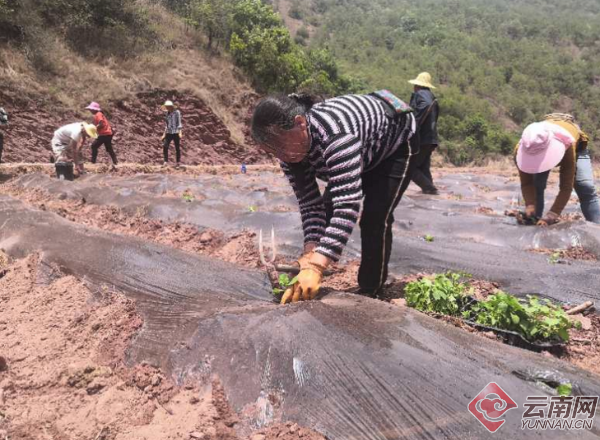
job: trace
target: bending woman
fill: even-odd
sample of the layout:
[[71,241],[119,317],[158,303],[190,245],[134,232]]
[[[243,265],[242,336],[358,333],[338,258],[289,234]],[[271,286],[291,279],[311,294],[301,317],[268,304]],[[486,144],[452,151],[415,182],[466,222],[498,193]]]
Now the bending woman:
[[[587,222],[600,223],[600,202],[595,187],[592,162],[588,148],[588,137],[575,122],[572,116],[561,114],[550,114],[544,121],[530,124],[524,131],[521,139],[515,150],[515,157],[520,177],[522,192],[526,207],[525,216],[529,219],[536,219],[539,226],[546,226],[556,223],[569,200],[574,188],[579,198],[581,209]],[[560,169],[559,192],[550,210],[544,215],[544,196],[550,170],[556,167]]]
[[[289,95],[265,97],[255,109],[252,121],[252,135],[262,149],[275,155],[281,162],[281,167],[288,178],[298,200],[304,234],[304,254],[299,260],[301,270],[296,285],[284,294],[282,303],[314,299],[319,290],[324,270],[333,262],[338,261],[358,219],[361,202],[365,199],[360,221],[362,249],[362,258],[358,278],[361,294],[376,298],[387,278],[387,269],[391,252],[393,213],[410,181],[409,165],[411,153],[410,139],[417,128],[412,113],[398,111],[384,100],[373,95],[350,95],[333,98],[317,104],[308,96]],[[327,183],[323,195],[319,188],[317,179]],[[399,102],[392,94],[387,96]]]

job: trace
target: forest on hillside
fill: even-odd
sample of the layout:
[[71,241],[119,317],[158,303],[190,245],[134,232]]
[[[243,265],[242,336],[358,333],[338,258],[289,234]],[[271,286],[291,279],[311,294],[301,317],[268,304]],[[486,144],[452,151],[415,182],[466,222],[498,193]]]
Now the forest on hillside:
[[[313,28],[313,37],[308,44],[312,47],[328,48],[340,63],[342,72],[360,77],[372,88],[386,87],[408,99],[412,87],[406,82],[422,71],[429,71],[440,86],[437,91],[441,106],[441,131],[444,141],[443,151],[456,163],[462,163],[495,153],[510,153],[520,128],[552,111],[569,112],[575,114],[585,130],[595,139],[600,139],[600,2],[593,0],[422,0],[292,0],[289,14]],[[280,3],[287,0],[275,0],[275,8]]]
[[[388,88],[408,101],[412,87],[406,82],[422,71],[429,71],[439,86],[436,92],[441,104],[440,130],[443,141],[441,151],[452,162],[460,164],[511,153],[522,127],[552,111],[572,112],[594,141],[600,138],[600,2],[592,0],[422,0],[418,2],[405,0],[106,0],[97,3],[84,0],[0,0],[0,44],[10,44],[21,49],[41,73],[60,75],[60,68],[52,55],[54,42],[60,38],[75,51],[87,57],[117,56],[127,58],[160,47],[171,47],[175,42],[164,40],[148,13],[148,5],[160,3],[178,15],[190,29],[202,32],[205,38],[197,43],[215,57],[229,57],[260,93],[304,91],[323,96]],[[303,25],[290,33],[277,10]]]

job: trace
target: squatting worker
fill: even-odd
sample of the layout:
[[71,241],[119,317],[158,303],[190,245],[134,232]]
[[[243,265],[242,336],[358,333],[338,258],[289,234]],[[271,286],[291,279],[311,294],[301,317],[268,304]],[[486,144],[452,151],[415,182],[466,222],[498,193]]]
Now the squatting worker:
[[[270,96],[260,101],[254,112],[252,120],[252,135],[262,149],[275,155],[281,162],[281,167],[288,178],[298,200],[304,234],[304,254],[299,260],[301,270],[298,277],[298,283],[284,294],[282,303],[314,299],[319,290],[324,270],[333,262],[337,262],[358,220],[361,201],[365,198],[361,220],[362,259],[358,277],[361,294],[373,297],[378,295],[387,278],[387,268],[391,252],[393,213],[410,181],[409,168],[411,149],[409,141],[416,129],[415,117],[410,112],[398,113],[383,100],[372,95],[347,95],[316,103],[308,96],[291,95],[287,96]],[[326,191],[321,195],[317,179],[327,182]]]
[[2,156],[4,144],[4,134],[2,130],[3,127],[8,126],[9,122],[8,114],[5,110],[4,108],[0,107],[0,163],[2,163]]
[[97,129],[94,125],[83,122],[78,122],[63,126],[54,132],[54,135],[51,143],[53,152],[55,156],[55,165],[58,177],[65,176],[64,171],[66,170],[66,179],[72,178],[73,173],[73,165],[75,166],[78,173],[83,173],[83,164],[81,161],[81,152],[83,144],[87,138],[98,139]]
[[[588,148],[588,137],[575,122],[572,116],[561,114],[546,115],[545,121],[534,123],[526,127],[516,148],[516,163],[519,170],[522,192],[526,207],[526,217],[539,217],[538,226],[546,226],[556,223],[564,208],[567,204],[574,188],[579,198],[581,209],[586,220],[595,223],[600,223],[600,202],[595,189],[592,163]],[[554,203],[548,212],[544,215],[544,194],[550,170],[558,166],[560,170],[559,192]]]
[[413,164],[412,181],[420,187],[425,194],[438,195],[438,190],[433,181],[431,170],[431,158],[433,151],[438,147],[438,139],[437,124],[439,112],[439,105],[435,96],[431,90],[435,88],[432,83],[431,74],[424,72],[419,74],[417,78],[408,82],[414,86],[414,91],[411,97],[410,105],[415,111],[415,115],[417,122],[419,141],[419,150],[413,159]]
[[172,141],[175,145],[176,153],[176,164],[178,168],[181,160],[180,142],[182,138],[182,121],[181,112],[178,110],[173,102],[168,100],[162,105],[161,109],[167,113],[165,119],[166,125],[165,130],[161,139],[163,142],[164,167],[168,165],[168,157],[169,147]]
[[98,137],[91,145],[92,154],[91,161],[94,165],[96,163],[99,149],[102,145],[104,145],[108,154],[110,155],[114,168],[118,163],[117,158],[112,146],[113,134],[112,128],[108,120],[102,111],[100,105],[96,102],[92,102],[86,109],[90,111],[94,115],[93,122],[97,129]]

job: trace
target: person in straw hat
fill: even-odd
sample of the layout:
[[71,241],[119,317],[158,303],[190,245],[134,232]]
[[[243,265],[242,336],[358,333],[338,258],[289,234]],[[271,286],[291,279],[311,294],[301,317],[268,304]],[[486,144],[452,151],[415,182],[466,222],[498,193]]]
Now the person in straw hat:
[[94,165],[96,163],[99,149],[103,145],[104,145],[113,162],[113,168],[115,168],[118,162],[117,158],[112,146],[113,132],[112,128],[108,120],[102,111],[100,105],[96,102],[92,102],[86,109],[90,111],[94,115],[93,122],[97,129],[98,133],[98,138],[91,144],[92,154],[91,161]]
[[73,174],[73,163],[76,168],[76,173],[83,173],[84,169],[81,160],[81,152],[83,144],[87,138],[98,139],[97,129],[94,125],[83,122],[77,122],[60,127],[55,131],[51,143],[52,149],[54,154],[57,176],[60,178],[63,173],[58,170],[67,169],[69,176]]
[[173,102],[168,99],[161,107],[163,111],[166,111],[166,115],[165,119],[166,125],[161,141],[163,141],[163,146],[164,166],[168,166],[168,157],[169,147],[172,141],[175,145],[176,153],[176,164],[179,168],[181,157],[180,143],[182,136],[182,120],[181,113]]
[[[551,114],[546,116],[545,120],[533,123],[526,127],[515,150],[515,159],[519,172],[522,192],[526,207],[524,215],[525,220],[536,219],[538,226],[546,226],[556,223],[569,200],[574,188],[579,198],[581,209],[586,220],[595,223],[600,223],[600,203],[595,189],[592,163],[588,148],[588,138],[570,115]],[[544,194],[550,170],[556,167],[560,169],[559,192],[550,210],[544,215]]]
[[431,90],[435,88],[432,83],[431,74],[424,72],[419,74],[417,78],[409,81],[409,83],[414,85],[414,91],[411,97],[410,106],[414,109],[417,122],[419,139],[419,151],[413,159],[413,166],[412,181],[420,187],[425,194],[438,195],[438,190],[434,184],[431,172],[431,157],[433,152],[438,145],[438,141],[437,124],[439,112],[439,107],[438,102]]
[[[8,113],[3,109],[5,108],[0,107],[0,128],[3,128],[4,126],[8,126],[9,122]],[[0,163],[2,163],[2,158],[4,139],[4,135],[1,129],[0,130]]]

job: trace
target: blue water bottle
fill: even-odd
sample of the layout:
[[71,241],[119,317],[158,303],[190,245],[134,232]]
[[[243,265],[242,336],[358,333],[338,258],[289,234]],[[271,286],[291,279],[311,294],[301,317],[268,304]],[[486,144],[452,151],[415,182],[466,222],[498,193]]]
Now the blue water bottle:
[[247,168],[245,163],[242,163],[241,168],[241,172],[242,174],[246,174],[247,172]]

